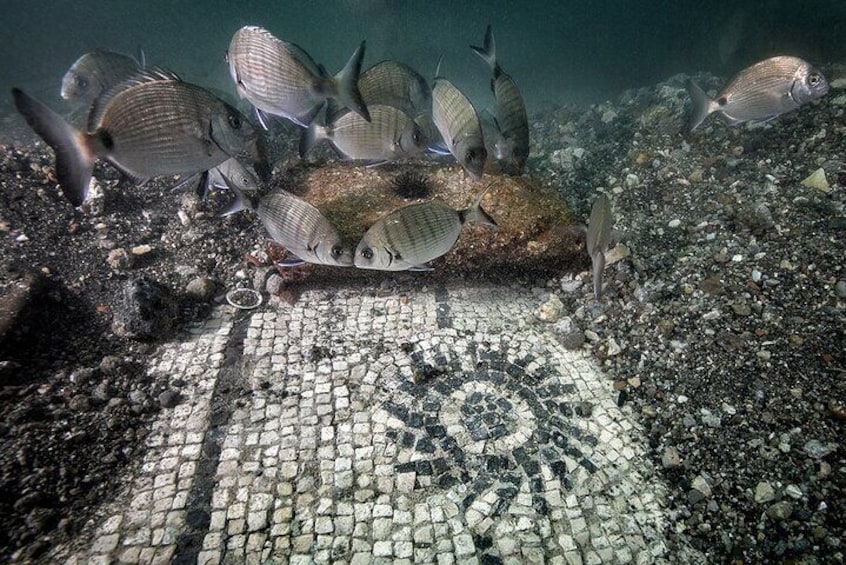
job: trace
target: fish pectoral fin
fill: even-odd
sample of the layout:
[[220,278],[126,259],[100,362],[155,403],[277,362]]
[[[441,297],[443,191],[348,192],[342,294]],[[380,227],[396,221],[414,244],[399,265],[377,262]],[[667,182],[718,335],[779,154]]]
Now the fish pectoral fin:
[[425,265],[416,265],[409,268],[408,271],[421,272],[426,272],[435,271],[433,270],[435,269],[428,265],[423,264]]
[[276,263],[277,266],[285,268],[295,267],[301,265],[305,263],[305,261],[292,253],[288,252],[284,258]]
[[269,131],[268,122],[268,117],[263,111],[256,107],[254,107],[256,117],[260,125],[265,131]]
[[429,151],[438,155],[451,155],[450,151],[447,149],[445,145],[438,143],[440,144],[432,144],[427,147]]

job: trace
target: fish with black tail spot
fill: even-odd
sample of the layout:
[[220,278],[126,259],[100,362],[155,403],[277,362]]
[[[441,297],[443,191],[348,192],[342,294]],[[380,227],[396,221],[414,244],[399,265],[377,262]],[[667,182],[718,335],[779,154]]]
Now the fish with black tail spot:
[[366,122],[371,119],[358,87],[358,83],[366,42],[361,43],[342,70],[333,77],[328,75],[323,67],[315,62],[307,52],[296,44],[279,39],[261,26],[244,26],[235,33],[231,41],[227,55],[230,73],[240,97],[246,99],[256,108],[260,121],[266,126],[263,114],[282,116],[303,127],[307,127],[328,98],[333,98],[362,117]]
[[468,209],[456,210],[442,202],[435,200],[406,206],[391,213],[370,227],[355,250],[355,266],[364,269],[391,271],[416,270],[432,270],[425,264],[451,251],[454,246],[465,224],[471,222],[496,227],[496,222],[482,207],[482,200],[487,192],[487,188]]
[[470,175],[473,179],[480,179],[483,173],[487,155],[482,129],[478,114],[469,99],[447,79],[436,76],[432,93],[433,105],[432,114],[433,120],[447,149]]
[[160,69],[148,69],[117,85],[99,97],[91,109],[87,131],[78,130],[44,104],[15,87],[12,92],[16,107],[36,133],[42,137],[56,152],[56,172],[63,193],[74,206],[80,206],[85,199],[95,163],[98,158],[106,159],[139,185],[152,177],[167,175],[192,175],[215,167],[233,156],[257,150],[257,133],[250,122],[237,110],[201,87],[184,82],[175,75]]
[[471,46],[471,49],[489,65],[493,73],[491,88],[495,97],[495,139],[488,142],[493,149],[494,155],[507,173],[519,175],[523,173],[529,154],[529,129],[527,113],[521,93],[514,80],[503,71],[497,60],[495,42],[491,26],[487,26],[483,47]]
[[825,96],[829,90],[829,85],[823,74],[809,63],[799,58],[790,56],[777,56],[756,63],[738,73],[713,100],[695,83],[688,78],[686,86],[692,102],[692,110],[687,127],[688,132],[692,132],[712,113],[719,113],[730,126],[750,122],[764,122]]

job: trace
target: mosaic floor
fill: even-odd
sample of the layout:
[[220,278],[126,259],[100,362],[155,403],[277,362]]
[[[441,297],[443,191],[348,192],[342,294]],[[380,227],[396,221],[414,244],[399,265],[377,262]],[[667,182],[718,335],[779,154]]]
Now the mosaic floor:
[[456,286],[398,289],[314,289],[305,292],[293,307],[237,311],[225,306],[181,341],[160,349],[150,369],[184,381],[182,404],[160,413],[141,472],[126,478],[126,490],[102,509],[94,534],[85,548],[61,548],[55,557],[78,563],[430,563],[650,563],[667,561],[662,486],[643,453],[640,430],[616,403],[611,378],[600,375],[590,354],[562,349],[548,325],[533,317],[542,300],[524,288]]

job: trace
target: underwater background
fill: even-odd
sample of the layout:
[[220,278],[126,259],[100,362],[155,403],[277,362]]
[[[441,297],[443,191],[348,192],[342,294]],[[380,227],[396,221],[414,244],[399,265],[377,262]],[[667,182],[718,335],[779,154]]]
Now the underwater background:
[[444,56],[443,72],[474,100],[486,99],[489,73],[467,46],[480,43],[487,23],[495,29],[501,62],[520,85],[530,113],[548,103],[599,102],[629,88],[653,84],[675,74],[705,71],[725,77],[757,60],[776,54],[793,54],[817,64],[841,60],[846,52],[846,2],[836,0],[735,2],[728,0],[701,2],[600,0],[591,2],[470,2],[394,0],[293,2],[168,1],[164,0],[109,2],[4,0],[0,52],[0,86],[4,108],[11,110],[9,88],[18,85],[47,100],[57,101],[61,76],[80,55],[98,47],[135,55],[142,48],[148,63],[166,67],[190,81],[233,92],[223,55],[235,30],[247,24],[264,26],[280,37],[299,44],[332,73],[338,71],[361,40],[366,39],[365,67],[389,57],[407,63],[427,77],[433,77],[439,56]]

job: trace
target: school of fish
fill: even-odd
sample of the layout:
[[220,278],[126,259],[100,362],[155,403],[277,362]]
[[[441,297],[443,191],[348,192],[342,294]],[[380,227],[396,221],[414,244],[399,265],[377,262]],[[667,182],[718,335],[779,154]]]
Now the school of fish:
[[[19,113],[56,153],[56,174],[63,194],[75,207],[84,204],[96,160],[104,159],[139,186],[152,177],[179,176],[181,186],[198,182],[202,195],[214,188],[230,188],[237,197],[224,214],[251,209],[272,239],[289,251],[284,265],[307,263],[389,271],[432,269],[428,264],[453,249],[466,222],[496,227],[496,221],[482,208],[483,190],[469,207],[460,211],[438,200],[414,203],[391,212],[370,227],[356,246],[345,240],[319,210],[301,197],[281,191],[260,195],[269,170],[262,132],[276,119],[287,119],[303,129],[298,153],[305,160],[318,144],[328,143],[341,158],[372,164],[445,155],[455,159],[473,180],[481,179],[489,167],[504,174],[523,175],[529,157],[530,133],[525,103],[515,80],[501,68],[491,25],[486,28],[481,47],[469,46],[490,69],[494,108],[480,113],[466,95],[438,70],[431,82],[409,66],[394,60],[381,61],[362,71],[367,42],[361,41],[342,69],[332,76],[301,47],[259,26],[247,25],[234,32],[225,57],[237,96],[252,106],[257,125],[215,91],[186,82],[171,71],[146,65],[143,53],[138,58],[101,49],[82,55],[63,76],[60,93],[65,101],[89,106],[87,125],[80,129],[40,101],[16,87],[11,93]],[[830,86],[821,72],[806,61],[792,56],[777,56],[758,62],[739,72],[713,99],[690,79],[686,86],[693,104],[686,130],[691,134],[711,113],[717,113],[730,125],[767,121],[827,95]],[[587,249],[593,264],[594,296],[600,300],[604,253],[609,243],[611,204],[604,195],[595,202],[586,231]]]

